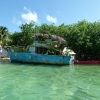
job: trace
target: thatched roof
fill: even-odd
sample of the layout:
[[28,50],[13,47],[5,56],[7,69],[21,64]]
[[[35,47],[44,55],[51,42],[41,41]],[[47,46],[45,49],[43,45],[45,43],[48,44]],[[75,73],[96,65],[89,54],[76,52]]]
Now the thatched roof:
[[34,36],[38,39],[51,39],[51,35],[47,34],[38,33]]
[[67,43],[65,39],[61,37],[54,35],[52,35],[51,38],[53,41],[58,41],[58,47],[62,44],[67,45]]
[[58,48],[61,44],[66,45],[67,45],[67,43],[65,39],[59,36],[55,35],[47,34],[37,33],[35,36],[37,40],[42,40],[51,39],[51,41],[57,41],[57,46]]

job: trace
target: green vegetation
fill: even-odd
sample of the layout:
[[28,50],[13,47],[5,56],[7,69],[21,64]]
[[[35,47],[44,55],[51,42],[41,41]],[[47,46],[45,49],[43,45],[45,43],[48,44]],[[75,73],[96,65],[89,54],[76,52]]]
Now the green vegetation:
[[[76,59],[81,60],[100,60],[100,29],[100,22],[96,22],[90,23],[92,22],[87,22],[85,19],[74,24],[68,25],[62,24],[58,26],[56,26],[53,24],[49,25],[45,24],[43,24],[40,26],[35,25],[34,21],[28,24],[23,24],[20,26],[21,32],[15,32],[12,34],[9,33],[7,28],[5,27],[0,26],[0,41],[3,41],[3,44],[1,45],[5,45],[7,41],[7,43],[9,45],[15,45],[24,46],[31,45],[33,41],[34,34],[38,33],[51,34],[57,35],[63,37],[67,42],[68,49],[69,48],[73,50],[77,53],[76,55]],[[7,37],[9,41],[8,42],[6,38],[7,35]]]

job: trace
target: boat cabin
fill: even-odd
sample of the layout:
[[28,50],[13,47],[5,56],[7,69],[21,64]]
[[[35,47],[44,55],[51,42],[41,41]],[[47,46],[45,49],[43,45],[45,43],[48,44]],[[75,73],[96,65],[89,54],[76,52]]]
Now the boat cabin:
[[29,45],[26,50],[27,51],[33,53],[41,54],[54,55],[61,55],[61,52],[58,50],[44,47],[37,47],[30,45]]

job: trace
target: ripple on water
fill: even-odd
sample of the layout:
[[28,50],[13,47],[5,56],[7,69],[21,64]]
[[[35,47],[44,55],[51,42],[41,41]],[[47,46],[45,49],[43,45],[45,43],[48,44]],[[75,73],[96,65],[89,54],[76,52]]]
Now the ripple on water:
[[99,86],[100,82],[99,77],[100,77],[99,72],[100,74],[100,67],[96,65],[92,66],[82,65],[74,65],[68,66],[70,65],[64,66],[46,65],[40,65],[17,63],[0,63],[0,100],[99,100],[100,98],[100,94],[99,96],[100,90]]

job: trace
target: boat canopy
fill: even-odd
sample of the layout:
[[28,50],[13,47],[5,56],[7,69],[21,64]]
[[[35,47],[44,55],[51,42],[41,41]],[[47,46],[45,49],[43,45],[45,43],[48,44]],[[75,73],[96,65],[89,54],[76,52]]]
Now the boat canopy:
[[37,41],[46,43],[50,46],[60,47],[62,45],[67,46],[67,43],[65,39],[59,36],[48,34],[38,33],[36,34],[35,35],[35,40]]

